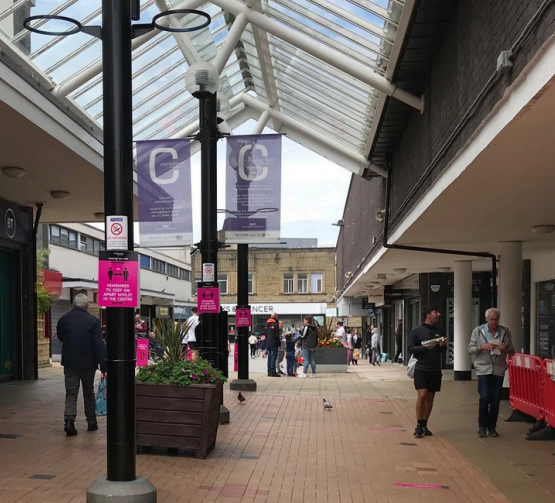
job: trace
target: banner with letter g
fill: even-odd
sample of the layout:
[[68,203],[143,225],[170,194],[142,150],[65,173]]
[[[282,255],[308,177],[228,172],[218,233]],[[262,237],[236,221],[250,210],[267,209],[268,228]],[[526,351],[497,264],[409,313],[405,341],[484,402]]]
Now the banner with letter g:
[[138,188],[140,245],[146,247],[179,246],[193,244],[190,150],[189,139],[161,140],[140,141],[136,142],[137,154],[137,166]]

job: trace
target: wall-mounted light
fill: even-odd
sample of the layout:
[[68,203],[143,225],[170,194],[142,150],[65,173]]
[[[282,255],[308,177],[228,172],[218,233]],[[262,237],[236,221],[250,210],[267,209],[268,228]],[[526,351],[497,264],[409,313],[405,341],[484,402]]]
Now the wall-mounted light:
[[396,268],[392,270],[396,273],[397,273],[401,274],[406,272],[406,268]]
[[532,230],[534,233],[544,235],[552,233],[555,231],[555,225],[547,224],[549,225],[537,225],[532,227]]
[[19,178],[25,175],[26,173],[25,169],[20,167],[14,167],[11,166],[7,167],[3,167],[2,170],[2,174],[7,177],[12,178]]
[[451,271],[451,267],[438,267],[438,270],[442,272],[449,272]]
[[334,226],[338,226],[340,227],[344,225],[344,221],[342,218],[335,223],[330,224]]

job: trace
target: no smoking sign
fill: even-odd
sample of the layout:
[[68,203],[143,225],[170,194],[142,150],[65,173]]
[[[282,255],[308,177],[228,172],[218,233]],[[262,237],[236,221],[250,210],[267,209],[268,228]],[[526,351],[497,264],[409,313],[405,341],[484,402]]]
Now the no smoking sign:
[[106,246],[107,250],[128,250],[128,228],[127,217],[119,215],[120,216],[106,216]]

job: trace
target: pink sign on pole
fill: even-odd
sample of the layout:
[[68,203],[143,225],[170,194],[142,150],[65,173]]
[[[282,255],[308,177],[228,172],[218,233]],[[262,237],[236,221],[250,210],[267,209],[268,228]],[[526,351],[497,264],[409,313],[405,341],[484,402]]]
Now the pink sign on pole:
[[215,287],[206,288],[200,287],[197,292],[197,303],[198,313],[220,313],[219,288]]
[[149,343],[148,339],[137,339],[137,344],[136,365],[137,367],[148,366],[148,357]]
[[100,251],[99,258],[98,299],[98,305],[105,307],[118,307],[135,308],[139,306],[139,278],[138,253],[133,251],[112,251]]
[[236,342],[234,345],[234,371],[237,372],[238,370],[238,345]]
[[248,308],[236,308],[235,314],[236,316],[236,327],[251,327],[251,310]]

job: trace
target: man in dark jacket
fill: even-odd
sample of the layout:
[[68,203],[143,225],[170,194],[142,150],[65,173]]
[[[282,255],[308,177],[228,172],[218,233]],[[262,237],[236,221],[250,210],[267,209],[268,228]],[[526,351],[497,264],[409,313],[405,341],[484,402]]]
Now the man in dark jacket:
[[442,378],[442,355],[446,350],[447,340],[440,333],[435,325],[440,317],[440,312],[436,306],[431,305],[423,307],[422,314],[425,320],[423,324],[413,328],[410,334],[408,342],[408,352],[418,359],[415,369],[414,384],[418,394],[416,405],[417,425],[413,437],[420,438],[433,435],[426,425],[432,409],[435,393],[440,391]]
[[311,377],[316,377],[315,349],[317,345],[318,338],[317,329],[313,322],[313,318],[310,316],[305,316],[303,320],[304,326],[300,336],[301,340],[301,350],[303,359],[304,361],[303,372],[298,376],[302,378],[306,377],[309,364],[311,365],[312,371]]
[[60,318],[57,325],[57,335],[59,340],[63,342],[61,363],[64,368],[66,395],[64,419],[65,421],[64,430],[68,436],[73,436],[78,434],[74,424],[77,412],[77,401],[80,384],[82,382],[85,413],[88,425],[88,431],[98,431],[95,408],[94,380],[96,371],[99,366],[104,377],[106,370],[106,353],[105,344],[101,337],[100,324],[99,320],[87,312],[89,305],[89,298],[83,294],[77,294],[74,300],[74,309]]
[[265,337],[268,355],[268,377],[281,377],[279,373],[276,372],[276,365],[278,353],[278,349],[281,344],[279,325],[277,313],[273,312],[271,316],[267,321],[264,332],[266,337]]

